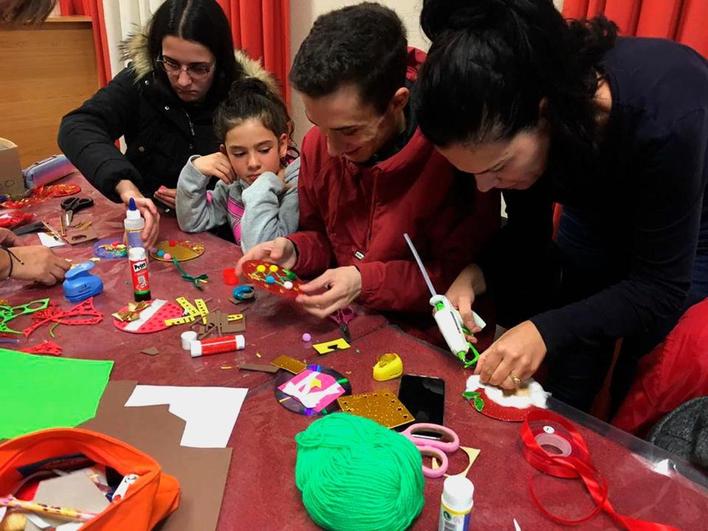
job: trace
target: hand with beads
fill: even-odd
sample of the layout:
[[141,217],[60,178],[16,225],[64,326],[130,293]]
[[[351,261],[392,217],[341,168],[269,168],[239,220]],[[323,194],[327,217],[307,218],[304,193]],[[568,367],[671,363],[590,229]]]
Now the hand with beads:
[[253,247],[240,259],[236,265],[236,274],[241,276],[242,270],[242,266],[245,262],[250,260],[267,261],[278,265],[284,269],[292,269],[296,262],[297,256],[294,244],[288,239],[283,237],[279,237],[274,240],[261,243]]
[[58,256],[50,249],[41,245],[22,246],[15,235],[7,229],[0,229],[0,244],[3,248],[0,252],[0,278],[35,281],[48,285],[52,285],[59,281],[63,280],[65,273],[70,267],[70,262]]

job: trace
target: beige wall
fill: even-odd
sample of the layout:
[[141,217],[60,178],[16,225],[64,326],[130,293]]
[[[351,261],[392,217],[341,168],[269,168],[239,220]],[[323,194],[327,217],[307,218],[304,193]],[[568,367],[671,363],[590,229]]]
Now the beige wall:
[[8,138],[18,145],[22,167],[60,152],[56,142],[57,130],[62,116],[78,106],[98,89],[98,82],[91,21],[86,17],[60,17],[36,26],[0,27],[0,126],[0,137]]
[[[309,32],[312,25],[317,17],[325,13],[345,6],[358,4],[361,0],[291,0],[290,4],[291,16],[291,63],[301,43]],[[403,21],[407,29],[409,44],[427,50],[430,44],[420,29],[418,19],[423,0],[379,0],[380,3],[396,11]],[[303,136],[311,126],[305,115],[301,100],[298,94],[293,91],[292,102],[292,112],[295,125],[295,138],[299,145]]]
[[[345,6],[358,4],[361,0],[291,0],[290,4],[291,18],[291,63],[301,43],[307,35],[316,18],[322,14]],[[429,48],[429,42],[422,32],[419,25],[419,15],[423,0],[377,0],[382,4],[396,11],[403,21],[407,30],[409,44],[425,50]],[[292,104],[292,112],[295,125],[295,138],[299,145],[304,134],[311,126],[305,115],[301,100],[297,93],[293,91]],[[562,9],[563,0],[553,0],[557,8]]]

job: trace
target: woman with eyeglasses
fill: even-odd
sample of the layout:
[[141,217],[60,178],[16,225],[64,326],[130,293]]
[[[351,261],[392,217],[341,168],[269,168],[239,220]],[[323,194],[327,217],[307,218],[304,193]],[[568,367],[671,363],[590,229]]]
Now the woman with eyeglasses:
[[[637,361],[664,337],[685,309],[708,296],[708,62],[692,49],[667,40],[617,37],[617,27],[603,17],[587,21],[565,21],[550,0],[425,0],[420,23],[433,44],[420,75],[418,119],[422,131],[454,166],[474,175],[479,190],[502,189],[507,205],[508,222],[480,260],[463,271],[447,294],[469,319],[475,295],[489,291],[508,330],[481,357],[476,369],[484,382],[512,389],[534,374],[543,361],[548,369],[547,388],[555,397],[587,411],[608,372],[618,338],[622,338],[611,391],[617,406],[632,380]],[[553,202],[564,205],[557,236],[552,240]]]
[[[175,188],[180,171],[190,155],[215,153],[220,144],[213,132],[212,119],[218,104],[226,97],[231,83],[248,71],[251,75],[266,76],[257,63],[234,51],[229,24],[220,6],[213,0],[167,0],[158,8],[147,27],[147,32],[134,35],[124,43],[123,50],[128,66],[80,107],[63,117],[59,132],[59,145],[70,160],[94,186],[110,199],[126,203],[133,197],[147,223],[142,236],[146,245],[151,246],[158,237],[159,213],[151,198],[155,198],[168,207],[175,208]],[[124,137],[126,148],[124,155],[115,144],[120,137]]]

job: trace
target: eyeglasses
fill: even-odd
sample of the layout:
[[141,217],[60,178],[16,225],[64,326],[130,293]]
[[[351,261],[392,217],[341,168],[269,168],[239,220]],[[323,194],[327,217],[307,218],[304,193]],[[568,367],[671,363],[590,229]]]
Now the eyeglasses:
[[194,80],[198,80],[206,78],[212,70],[214,63],[201,62],[184,65],[170,58],[160,55],[156,61],[160,65],[167,75],[176,78],[184,71]]

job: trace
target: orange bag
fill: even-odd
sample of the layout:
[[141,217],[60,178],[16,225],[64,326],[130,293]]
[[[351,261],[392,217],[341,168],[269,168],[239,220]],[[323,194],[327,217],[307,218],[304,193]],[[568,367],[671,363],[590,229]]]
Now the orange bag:
[[23,478],[17,468],[48,459],[75,454],[82,454],[96,463],[110,467],[123,475],[135,473],[140,477],[128,490],[123,498],[111,504],[95,518],[86,522],[81,529],[90,531],[128,529],[132,531],[150,530],[159,522],[178,508],[180,487],[176,478],[163,472],[159,464],[150,456],[119,440],[103,434],[79,428],[68,429],[60,428],[43,430],[9,440],[0,445],[0,496],[7,495]]

